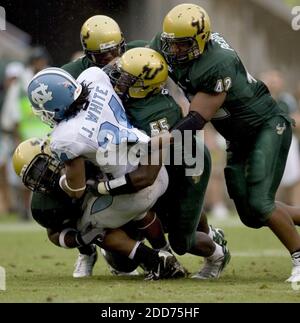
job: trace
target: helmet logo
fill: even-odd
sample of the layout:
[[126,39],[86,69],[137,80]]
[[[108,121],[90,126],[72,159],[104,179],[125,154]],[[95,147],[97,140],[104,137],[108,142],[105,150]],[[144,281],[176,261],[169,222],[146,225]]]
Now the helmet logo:
[[87,31],[86,35],[83,35],[82,33],[81,37],[82,43],[85,48],[87,47],[87,45],[86,40],[89,39],[90,35],[89,31]]
[[48,86],[43,83],[39,83],[39,87],[38,87],[34,90],[31,92],[31,96],[32,100],[36,105],[40,106],[44,106],[44,104],[53,99],[51,91],[47,92]]
[[30,142],[31,146],[35,146],[40,145],[40,141],[38,140],[31,140]]
[[163,64],[161,64],[161,66],[155,69],[148,67],[150,66],[145,65],[141,74],[139,77],[143,76],[143,79],[146,80],[153,80],[159,72],[163,70],[164,68]]
[[82,38],[85,40],[89,38],[90,36],[90,34],[88,30],[86,34],[87,35],[83,35],[82,33]]
[[205,24],[205,19],[204,21],[205,16],[203,12],[201,12],[201,27],[200,24],[199,20],[195,21],[194,20],[191,24],[192,26],[197,28],[196,36],[197,35],[202,34],[204,32]]

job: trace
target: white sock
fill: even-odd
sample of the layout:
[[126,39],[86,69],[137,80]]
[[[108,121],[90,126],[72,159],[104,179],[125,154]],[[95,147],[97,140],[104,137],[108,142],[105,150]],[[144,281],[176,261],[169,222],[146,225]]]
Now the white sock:
[[136,242],[136,243],[128,257],[128,258],[133,260],[137,249],[141,242],[142,241],[140,241]]
[[213,232],[211,226],[209,226],[209,230],[208,235],[211,239],[213,239],[213,235],[214,237]]
[[300,266],[300,252],[296,252],[292,254],[292,261],[294,266]]
[[207,259],[214,261],[218,260],[219,259],[224,256],[224,253],[222,247],[218,244],[215,243],[216,248],[214,252],[211,256],[207,257]]

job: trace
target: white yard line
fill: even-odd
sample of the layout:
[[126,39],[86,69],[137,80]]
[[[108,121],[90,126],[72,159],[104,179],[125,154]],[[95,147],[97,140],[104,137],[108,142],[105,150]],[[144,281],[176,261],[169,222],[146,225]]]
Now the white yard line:
[[224,228],[229,227],[229,228],[242,227],[246,227],[240,220],[238,216],[229,216],[229,217],[223,220],[216,219],[213,217],[208,217],[208,223],[211,224],[216,227]]
[[44,230],[46,230],[34,222],[25,223],[21,223],[21,222],[19,223],[10,223],[0,224],[0,232],[34,232]]
[[253,251],[241,251],[231,252],[232,257],[262,257],[260,258],[267,257],[289,257],[288,253],[283,249],[265,249],[267,250],[262,250],[257,252]]

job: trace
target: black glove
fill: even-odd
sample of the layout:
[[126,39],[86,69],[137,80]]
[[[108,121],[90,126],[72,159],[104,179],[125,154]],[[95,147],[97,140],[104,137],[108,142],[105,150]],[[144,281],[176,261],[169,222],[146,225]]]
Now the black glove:
[[83,232],[78,232],[76,237],[76,241],[82,246],[93,244],[100,244],[102,243],[105,236],[105,230],[101,228],[98,228],[90,226]]

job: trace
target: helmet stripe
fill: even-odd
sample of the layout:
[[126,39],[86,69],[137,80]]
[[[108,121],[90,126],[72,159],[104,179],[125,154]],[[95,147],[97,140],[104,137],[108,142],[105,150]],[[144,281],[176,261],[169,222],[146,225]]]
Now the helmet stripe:
[[33,77],[32,81],[34,81],[37,77],[52,73],[53,74],[59,75],[64,77],[68,80],[76,87],[78,87],[78,84],[74,78],[67,72],[61,69],[54,67],[49,67],[51,68],[47,68],[39,72]]

